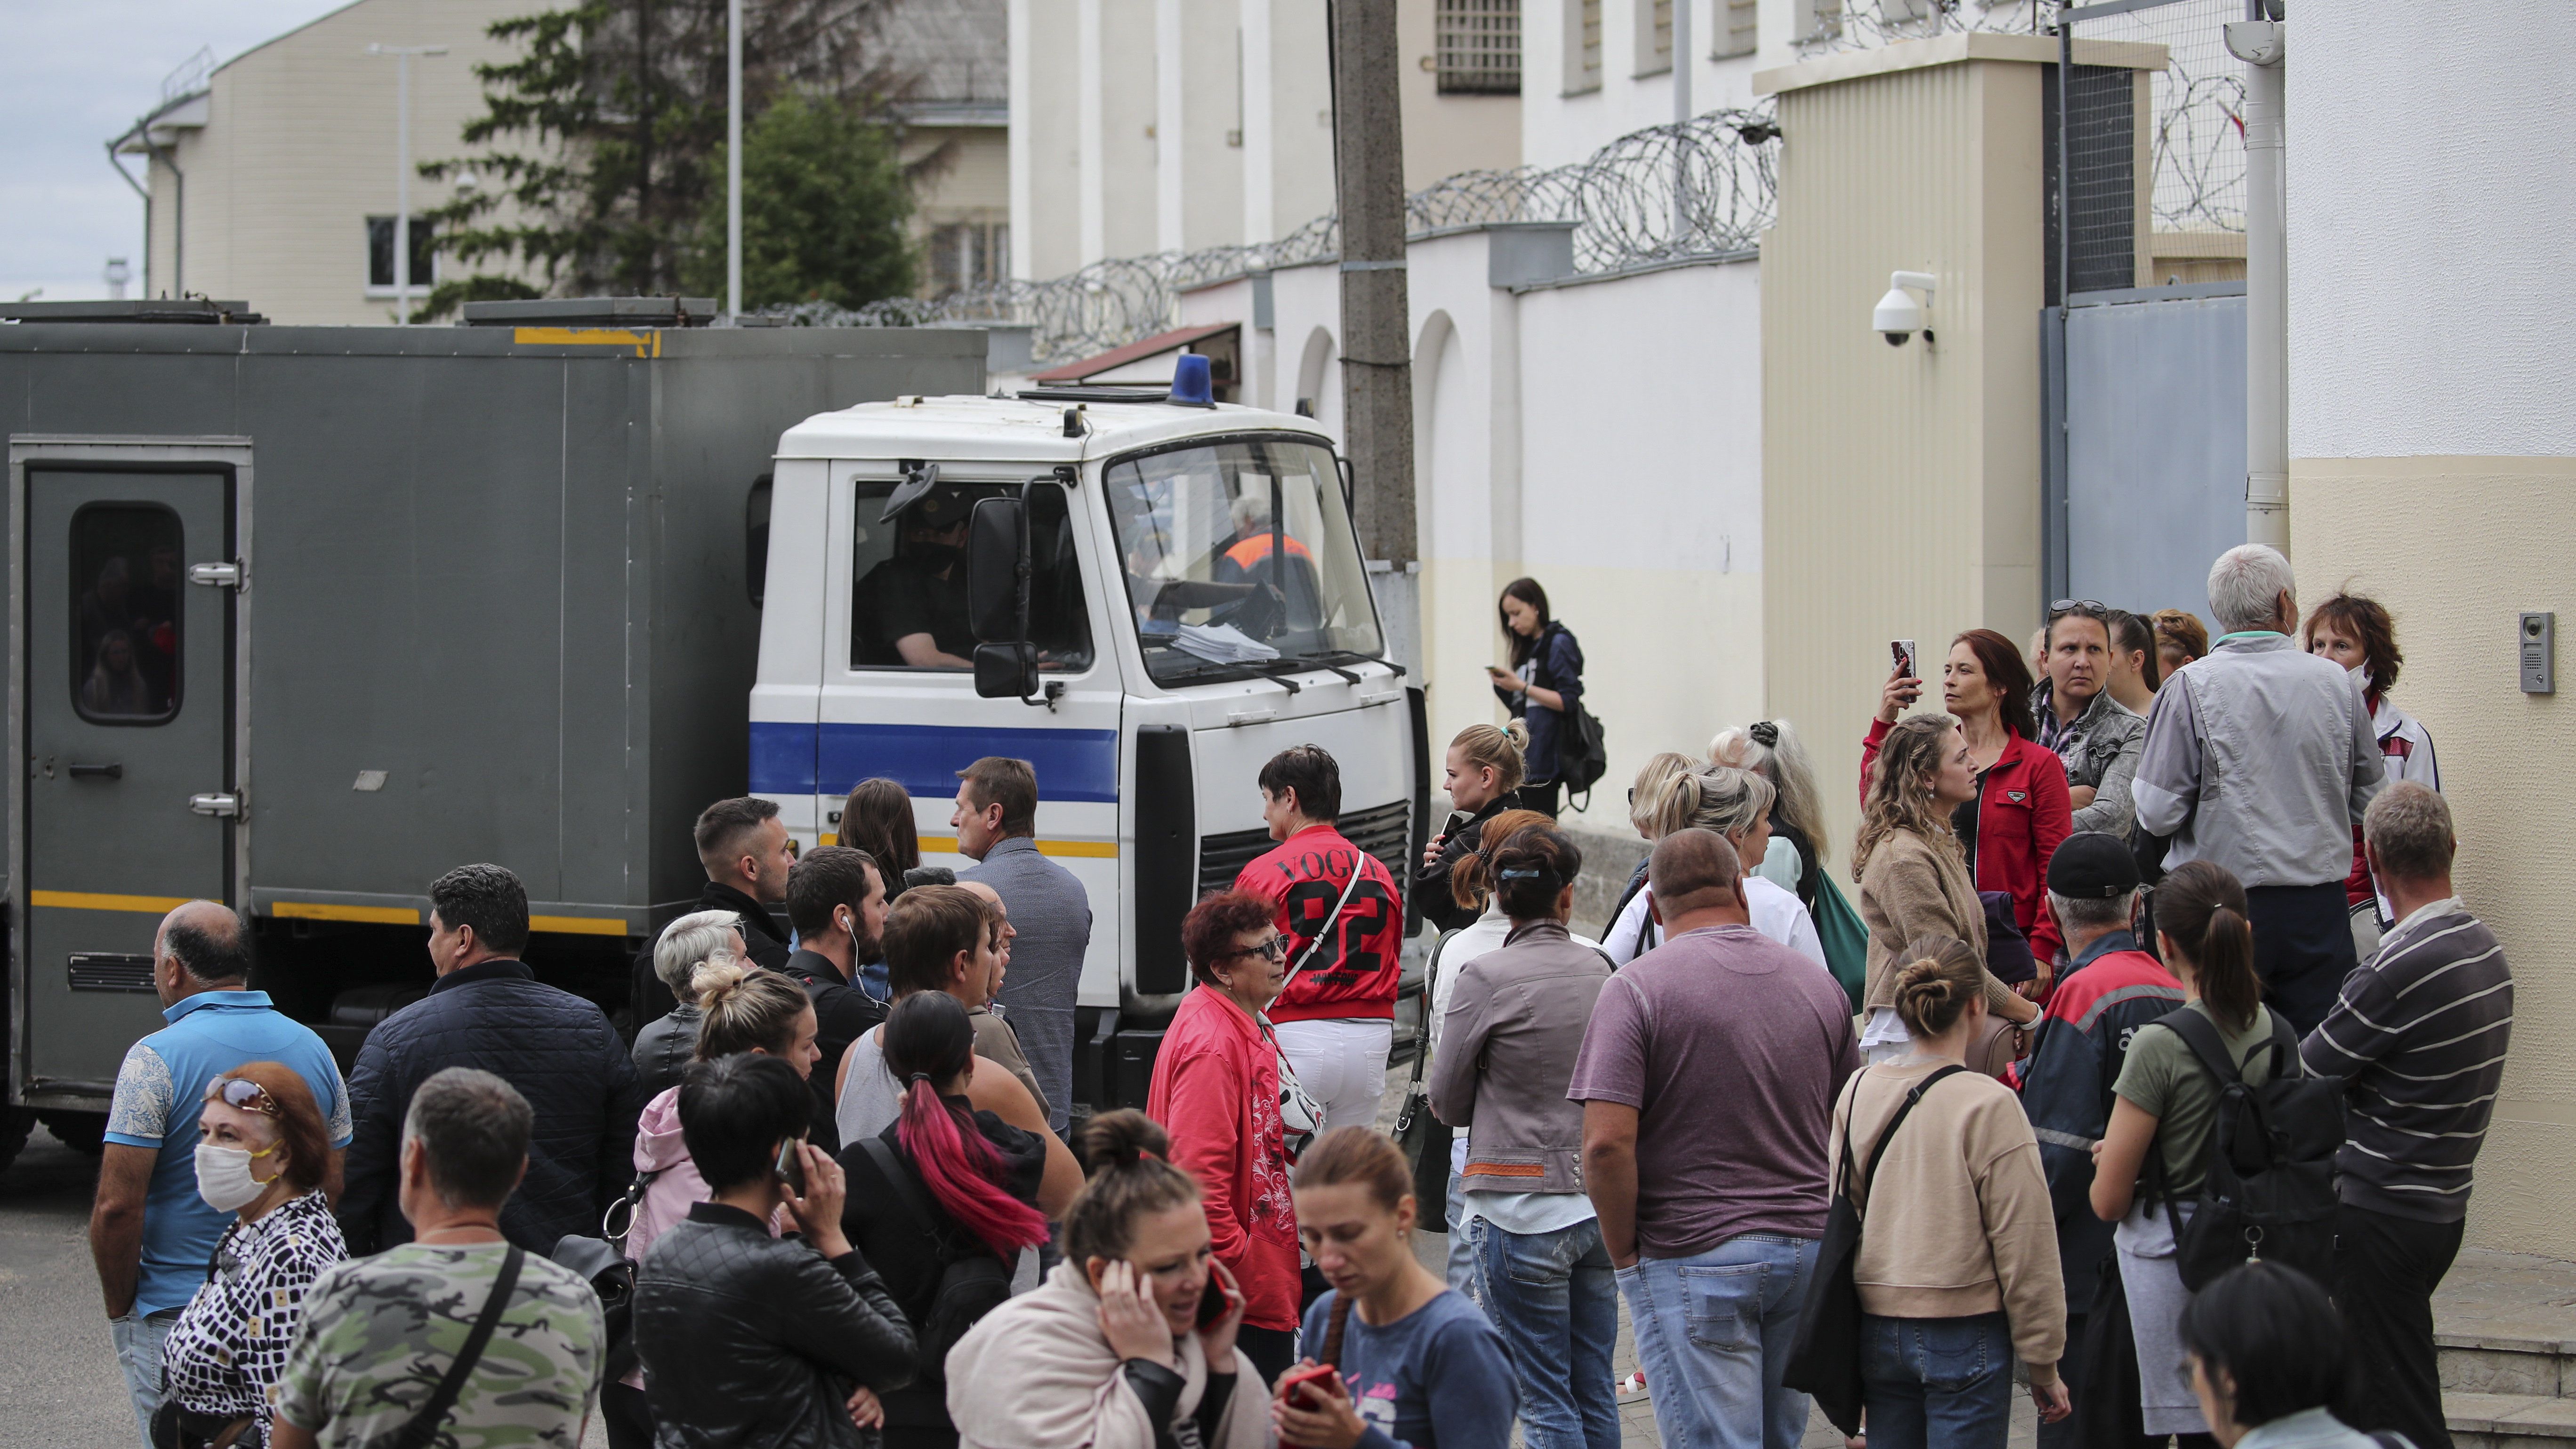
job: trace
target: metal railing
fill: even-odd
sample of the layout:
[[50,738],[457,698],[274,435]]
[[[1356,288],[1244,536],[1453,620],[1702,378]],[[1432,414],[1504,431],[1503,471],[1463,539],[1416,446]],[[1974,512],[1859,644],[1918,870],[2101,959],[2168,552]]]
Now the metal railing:
[[[1573,222],[1576,273],[1595,275],[1636,266],[1750,251],[1775,215],[1778,132],[1767,109],[1720,111],[1624,135],[1582,161],[1562,166],[1462,172],[1407,197],[1409,230],[1416,235],[1462,226],[1519,221]],[[1048,281],[1001,281],[933,299],[892,298],[852,310],[815,302],[766,311],[791,326],[912,326],[990,323],[1030,325],[1040,365],[1098,354],[1173,327],[1181,292],[1225,278],[1334,259],[1340,248],[1337,217],[1326,214],[1271,242],[1103,260]]]

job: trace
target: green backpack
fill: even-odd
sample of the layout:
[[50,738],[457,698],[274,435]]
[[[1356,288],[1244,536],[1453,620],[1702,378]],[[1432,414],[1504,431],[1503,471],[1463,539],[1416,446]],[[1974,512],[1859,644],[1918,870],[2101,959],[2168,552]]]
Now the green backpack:
[[1868,933],[1864,923],[1840,891],[1830,874],[1820,872],[1812,917],[1833,978],[1846,990],[1856,1013],[1861,1009],[1865,988]]

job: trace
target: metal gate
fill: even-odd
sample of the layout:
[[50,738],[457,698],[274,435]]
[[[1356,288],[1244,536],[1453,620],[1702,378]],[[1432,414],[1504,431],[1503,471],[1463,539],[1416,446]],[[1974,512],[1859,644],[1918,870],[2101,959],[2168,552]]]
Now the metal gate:
[[2218,283],[2078,294],[2066,309],[2047,308],[2042,327],[2049,385],[2048,570],[2053,597],[2084,597],[2140,612],[2171,606],[2204,613],[2207,571],[2218,553],[2245,541],[2244,499],[2246,339],[2243,284]]

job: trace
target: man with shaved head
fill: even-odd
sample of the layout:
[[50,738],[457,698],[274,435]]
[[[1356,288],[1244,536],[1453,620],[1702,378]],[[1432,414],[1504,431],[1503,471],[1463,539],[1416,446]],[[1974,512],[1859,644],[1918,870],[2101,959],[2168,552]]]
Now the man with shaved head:
[[215,1077],[249,1062],[280,1062],[302,1074],[327,1118],[333,1150],[323,1185],[336,1198],[341,1184],[341,1151],[352,1137],[348,1092],[333,1058],[316,1033],[275,1010],[265,992],[246,989],[252,963],[245,925],[222,903],[201,900],[184,903],[164,917],[152,946],[153,981],[167,1025],[128,1049],[113,1091],[89,1236],[112,1334],[145,1445],[162,1395],[161,1344],[182,1309],[206,1279],[207,1263],[235,1214],[214,1207],[199,1194],[194,1161],[205,1089]]
[[[1634,1325],[1636,1344],[1664,1442],[1738,1449],[1794,1449],[1806,1430],[1808,1398],[1780,1384],[1827,1212],[1827,1143],[1835,1095],[1860,1064],[1848,997],[1822,966],[1753,929],[1737,853],[1719,834],[1687,828],[1659,841],[1648,865],[1654,913],[1666,940],[1612,977],[1598,997],[1566,1095],[1584,1104],[1584,1177]],[[1722,1347],[1704,1332],[1707,1319],[1745,1327]]]

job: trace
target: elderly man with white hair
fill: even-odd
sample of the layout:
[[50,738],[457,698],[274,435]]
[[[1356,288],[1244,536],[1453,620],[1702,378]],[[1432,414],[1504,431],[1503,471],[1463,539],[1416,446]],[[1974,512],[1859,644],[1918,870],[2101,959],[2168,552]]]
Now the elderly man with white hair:
[[693,1057],[703,1015],[690,984],[692,975],[701,965],[743,962],[750,957],[741,930],[741,916],[733,910],[705,910],[682,916],[668,924],[652,948],[652,968],[657,979],[670,990],[678,1003],[672,1011],[642,1027],[631,1046],[631,1058],[648,1097],[679,1084],[682,1073]]
[[2156,696],[2132,790],[2141,829],[2169,839],[2167,867],[2205,858],[2230,870],[2247,888],[2256,960],[2266,999],[2302,1036],[2322,1022],[2356,960],[2341,884],[2350,871],[2352,831],[2385,783],[2385,767],[2360,686],[2345,669],[2301,650],[2293,636],[2299,617],[2289,562],[2274,549],[2249,543],[2221,554],[2208,576],[2209,604],[2225,632],[2207,655],[2176,674]]

